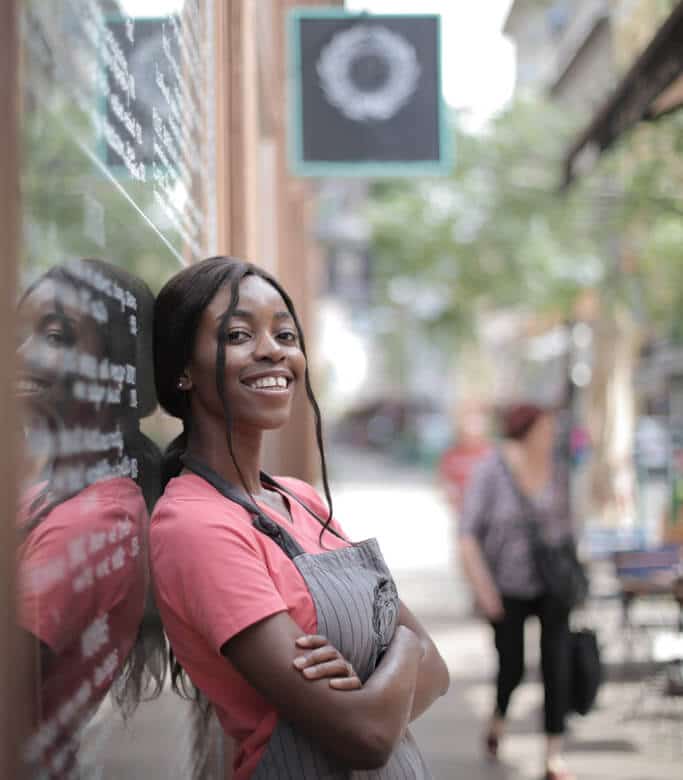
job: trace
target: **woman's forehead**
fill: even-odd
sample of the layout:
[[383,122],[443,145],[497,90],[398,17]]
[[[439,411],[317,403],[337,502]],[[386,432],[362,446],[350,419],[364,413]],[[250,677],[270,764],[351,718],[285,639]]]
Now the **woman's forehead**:
[[[287,305],[278,290],[268,281],[257,275],[251,274],[242,279],[238,288],[238,295],[237,310],[246,311],[256,313],[263,310],[275,312],[288,312]],[[223,313],[228,309],[232,296],[231,285],[225,285],[217,294],[209,307],[214,314]]]
[[46,279],[41,281],[34,287],[21,304],[22,309],[42,314],[53,310],[58,307],[73,316],[80,316],[77,293],[70,285],[58,283],[51,279]]

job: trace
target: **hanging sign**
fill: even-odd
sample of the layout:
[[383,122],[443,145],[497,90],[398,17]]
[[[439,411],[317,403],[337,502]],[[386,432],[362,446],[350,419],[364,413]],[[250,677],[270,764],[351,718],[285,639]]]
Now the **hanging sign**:
[[304,176],[382,176],[433,175],[447,173],[451,166],[450,131],[447,124],[441,92],[440,54],[440,17],[436,15],[382,15],[352,14],[334,9],[295,9],[290,13],[289,38],[290,86],[289,99],[290,160],[294,173]]

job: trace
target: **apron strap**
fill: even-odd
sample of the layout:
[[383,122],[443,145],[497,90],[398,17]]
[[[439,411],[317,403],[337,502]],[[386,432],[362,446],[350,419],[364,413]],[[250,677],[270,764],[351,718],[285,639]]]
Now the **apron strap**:
[[348,542],[349,540],[332,527],[328,526],[326,521],[324,520],[303,501],[296,493],[280,484],[272,477],[264,472],[260,472],[261,482],[272,487],[292,498],[310,515],[323,527],[325,527],[327,531],[343,541]]
[[[282,485],[265,472],[260,472],[260,476],[262,483],[275,489],[293,499],[309,514],[322,525],[325,525],[325,521],[315,512],[295,493]],[[328,529],[331,533],[335,533],[334,529]]]
[[[243,508],[251,515],[254,528],[270,538],[278,545],[288,558],[293,559],[305,552],[301,546],[286,529],[266,515],[253,503],[245,499],[239,492],[238,488],[201,461],[188,453],[185,453],[179,458],[186,468],[201,477],[210,484],[227,499],[237,504]],[[263,481],[267,484],[275,484],[271,477]]]

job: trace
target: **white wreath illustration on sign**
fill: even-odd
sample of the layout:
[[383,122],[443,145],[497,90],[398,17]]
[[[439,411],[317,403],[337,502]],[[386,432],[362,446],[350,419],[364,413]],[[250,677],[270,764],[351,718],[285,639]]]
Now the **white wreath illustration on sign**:
[[[405,38],[382,26],[361,24],[336,34],[322,50],[316,67],[322,89],[327,100],[348,118],[356,121],[387,120],[393,117],[410,99],[416,91],[421,72],[415,49]],[[354,61],[367,56],[377,57],[386,65],[388,76],[378,89],[362,90],[353,80],[351,70]]]

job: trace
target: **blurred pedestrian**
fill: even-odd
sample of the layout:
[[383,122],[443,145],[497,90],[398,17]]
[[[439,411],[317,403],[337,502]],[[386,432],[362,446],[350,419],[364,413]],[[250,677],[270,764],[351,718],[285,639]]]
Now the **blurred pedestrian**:
[[[173,681],[180,683],[184,672],[211,702],[225,731],[236,740],[235,779],[251,778],[350,778],[356,769],[374,769],[372,777],[425,779],[431,776],[406,726],[448,688],[448,671],[432,640],[402,603],[375,540],[351,544],[332,515],[323,452],[319,411],[311,389],[302,332],[290,299],[275,279],[254,265],[216,256],[181,271],[160,291],[155,308],[155,370],[160,404],[183,422],[183,432],[167,451],[165,478],[169,481],[154,511],[151,530],[151,557],[156,593],[175,659]],[[272,478],[260,470],[264,431],[282,427],[289,419],[297,389],[305,389],[315,416],[327,505],[310,485],[292,478]]]
[[544,587],[534,564],[528,527],[528,501],[532,505],[544,539],[552,545],[572,534],[566,467],[556,456],[556,420],[554,411],[536,405],[520,403],[506,407],[500,415],[503,442],[478,465],[466,492],[460,525],[460,547],[465,572],[472,586],[477,603],[492,626],[498,658],[496,703],[485,734],[485,747],[490,757],[496,757],[502,736],[511,695],[522,679],[524,671],[524,623],[529,616],[538,616],[541,626],[541,663],[544,693],[544,728],[546,737],[545,780],[569,780],[573,778],[561,757],[562,740],[569,703],[569,682],[568,675],[570,652],[569,613]]
[[458,411],[458,420],[455,442],[443,452],[438,465],[438,474],[452,509],[457,516],[461,511],[466,487],[477,463],[492,449],[488,431],[488,423],[486,410],[479,402],[464,401]]

